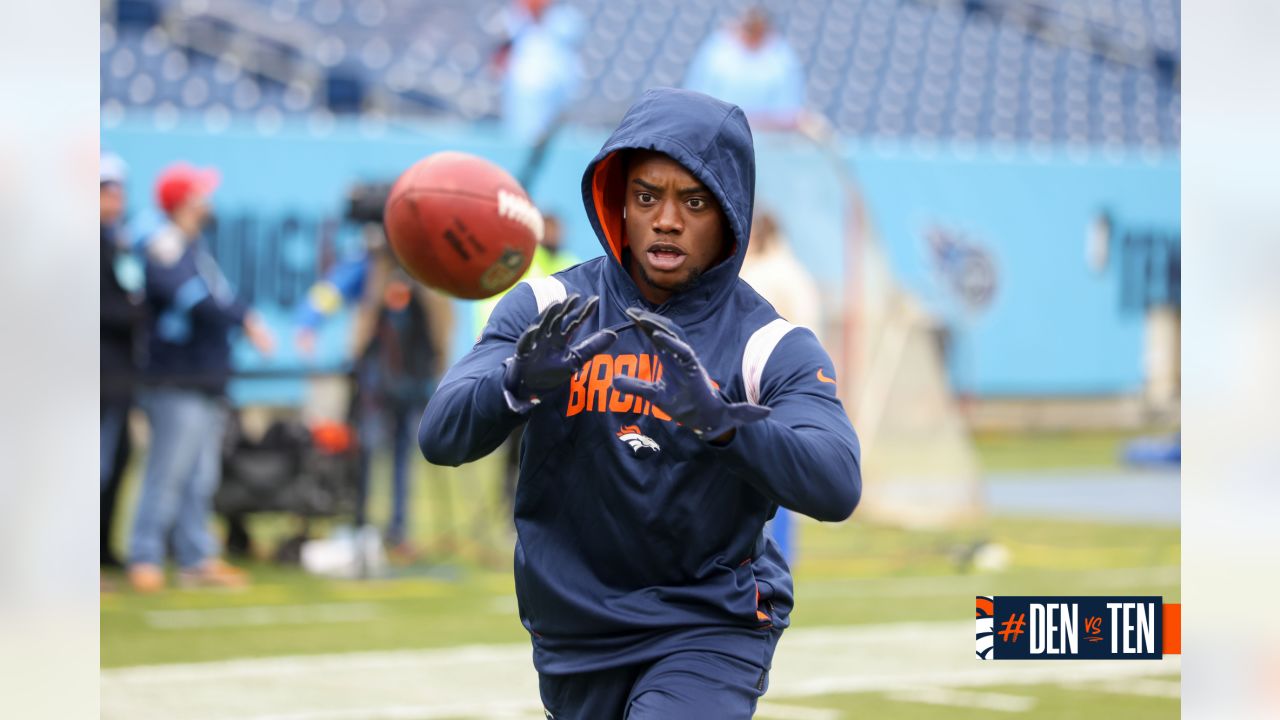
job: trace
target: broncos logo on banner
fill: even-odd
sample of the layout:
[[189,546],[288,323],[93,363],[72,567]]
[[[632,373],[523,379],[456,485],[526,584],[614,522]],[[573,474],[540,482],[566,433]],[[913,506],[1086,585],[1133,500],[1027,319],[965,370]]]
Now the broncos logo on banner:
[[643,434],[637,425],[625,425],[616,434],[619,440],[629,445],[637,457],[646,457],[660,452],[660,446],[651,438]]
[[993,596],[976,596],[976,654],[979,659],[991,659],[994,645],[994,607]]

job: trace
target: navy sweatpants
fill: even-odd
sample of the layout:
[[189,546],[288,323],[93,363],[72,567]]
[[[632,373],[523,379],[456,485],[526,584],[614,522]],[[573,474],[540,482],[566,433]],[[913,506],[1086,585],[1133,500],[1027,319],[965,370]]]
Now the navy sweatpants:
[[540,675],[540,693],[547,717],[556,720],[745,720],[752,718],[758,700],[768,688],[768,669],[715,651],[687,650],[673,653],[651,662],[599,671],[569,675]]

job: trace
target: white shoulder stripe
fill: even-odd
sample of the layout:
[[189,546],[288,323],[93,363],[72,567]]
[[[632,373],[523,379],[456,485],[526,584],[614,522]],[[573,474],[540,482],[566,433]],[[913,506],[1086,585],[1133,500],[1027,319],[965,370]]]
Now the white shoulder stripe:
[[537,304],[537,310],[539,314],[551,303],[565,299],[567,295],[566,289],[563,283],[555,277],[547,277],[527,279],[523,281],[533,290]]
[[759,404],[761,380],[767,363],[774,349],[786,334],[797,327],[782,318],[778,318],[756,330],[748,340],[743,353],[742,371],[747,399],[751,404]]

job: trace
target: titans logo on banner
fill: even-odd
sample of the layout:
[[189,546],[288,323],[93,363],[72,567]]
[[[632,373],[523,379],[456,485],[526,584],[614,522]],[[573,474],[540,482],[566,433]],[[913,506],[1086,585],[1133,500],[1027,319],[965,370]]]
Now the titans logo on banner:
[[[1159,596],[976,596],[976,653],[980,659],[1160,659],[1165,652],[1178,652],[1174,645],[1177,629],[1177,605],[1165,606]],[[1174,623],[1166,628],[1168,614]]]

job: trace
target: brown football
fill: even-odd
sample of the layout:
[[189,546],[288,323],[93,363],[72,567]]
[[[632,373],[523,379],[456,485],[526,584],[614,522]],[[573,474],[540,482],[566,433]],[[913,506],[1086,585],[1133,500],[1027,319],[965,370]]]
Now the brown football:
[[448,150],[425,157],[404,172],[393,185],[385,205],[384,224],[391,248],[405,270],[422,283],[458,298],[477,299],[489,297],[509,288],[526,272],[543,232],[543,218],[517,180],[498,165],[477,156]]

